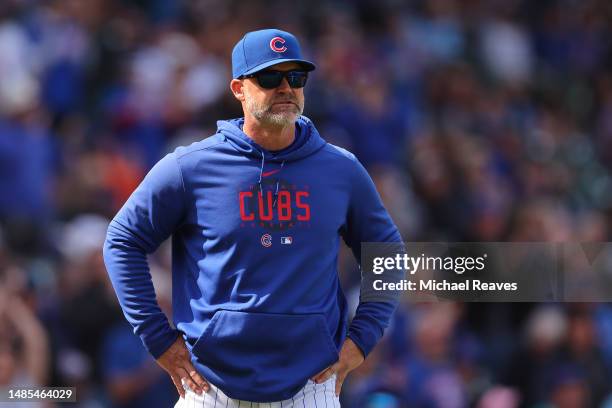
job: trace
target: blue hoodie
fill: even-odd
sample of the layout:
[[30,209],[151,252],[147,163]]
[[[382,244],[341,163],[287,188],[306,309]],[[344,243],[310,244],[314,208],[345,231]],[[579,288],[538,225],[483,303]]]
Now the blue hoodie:
[[[382,335],[396,306],[394,302],[360,302],[351,326],[347,328],[347,305],[337,274],[337,257],[341,236],[359,261],[361,242],[401,242],[401,237],[384,207],[369,175],[352,154],[323,140],[309,119],[302,116],[296,124],[296,140],[290,147],[278,152],[267,152],[241,131],[243,119],[218,122],[217,134],[186,147],[180,147],[157,163],[110,223],[104,249],[105,263],[125,315],[149,352],[157,359],[182,334],[191,353],[194,366],[205,378],[232,398],[257,402],[272,402],[290,398],[302,388],[310,377],[337,361],[340,348],[347,334],[366,356]],[[172,234],[173,330],[157,304],[146,257]]]

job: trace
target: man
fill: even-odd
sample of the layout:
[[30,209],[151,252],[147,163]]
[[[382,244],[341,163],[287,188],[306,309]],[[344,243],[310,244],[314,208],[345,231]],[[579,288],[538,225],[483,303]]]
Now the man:
[[[304,105],[303,89],[314,64],[303,59],[297,39],[291,34],[274,28],[247,33],[233,49],[231,91],[242,106],[245,118],[218,122],[217,134],[186,147],[180,147],[157,163],[111,222],[104,251],[106,265],[125,315],[148,350],[171,376],[181,397],[176,405],[221,406],[302,406],[339,406],[338,394],[348,373],[360,364],[382,335],[397,302],[361,302],[351,323],[347,328],[347,306],[336,271],[340,236],[360,259],[361,242],[398,242],[402,239],[384,207],[367,172],[349,152],[324,142],[309,119],[301,115]],[[157,304],[145,256],[172,234],[173,252],[173,318],[176,329],[172,329]]]

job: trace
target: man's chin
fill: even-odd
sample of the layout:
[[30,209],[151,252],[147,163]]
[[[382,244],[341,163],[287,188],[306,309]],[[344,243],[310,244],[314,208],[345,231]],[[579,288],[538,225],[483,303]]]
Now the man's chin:
[[284,112],[282,113],[273,113],[268,116],[267,122],[279,126],[287,126],[295,123],[299,116],[299,112]]

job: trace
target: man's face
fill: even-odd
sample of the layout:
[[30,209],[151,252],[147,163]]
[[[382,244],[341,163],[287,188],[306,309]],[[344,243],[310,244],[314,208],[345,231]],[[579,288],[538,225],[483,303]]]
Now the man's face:
[[[259,86],[256,78],[247,78],[242,80],[243,82],[244,106],[246,111],[260,122],[264,124],[279,126],[287,126],[293,124],[303,112],[304,106],[304,97],[303,88],[291,88],[288,83],[285,77],[279,86],[273,89],[266,89]],[[288,71],[301,69],[300,65],[292,62],[287,62],[272,66],[266,70]]]

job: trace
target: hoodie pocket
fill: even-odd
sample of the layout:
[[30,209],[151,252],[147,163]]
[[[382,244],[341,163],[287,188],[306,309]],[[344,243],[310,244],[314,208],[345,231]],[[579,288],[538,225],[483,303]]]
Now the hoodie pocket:
[[193,352],[197,359],[215,375],[230,393],[238,396],[258,394],[290,397],[302,387],[307,379],[338,359],[338,351],[332,339],[323,314],[307,314],[303,315],[254,313],[236,311],[218,310],[204,332],[194,345]]

